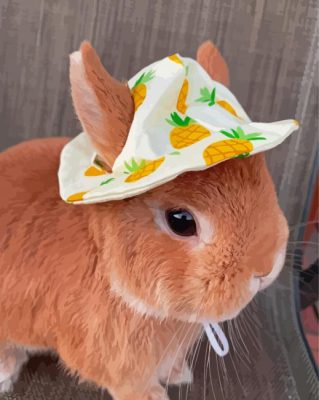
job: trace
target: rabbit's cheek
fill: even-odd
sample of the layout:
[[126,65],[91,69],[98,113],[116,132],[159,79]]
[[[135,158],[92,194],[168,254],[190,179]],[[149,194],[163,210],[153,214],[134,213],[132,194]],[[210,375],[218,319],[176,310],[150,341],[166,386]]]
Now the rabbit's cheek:
[[121,280],[117,277],[115,272],[110,273],[110,280],[111,290],[114,294],[118,296],[133,310],[142,315],[147,316],[158,317],[156,318],[163,319],[169,317],[168,311],[162,309],[160,312],[157,308],[153,307],[142,299],[142,298],[135,295],[125,286]]

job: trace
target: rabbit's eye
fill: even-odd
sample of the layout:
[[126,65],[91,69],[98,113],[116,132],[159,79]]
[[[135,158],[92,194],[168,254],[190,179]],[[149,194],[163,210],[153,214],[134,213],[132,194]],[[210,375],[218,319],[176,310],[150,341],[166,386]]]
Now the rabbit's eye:
[[195,220],[193,216],[189,211],[182,209],[174,209],[172,210],[167,210],[165,214],[166,220],[168,225],[172,231],[176,234],[180,236],[191,236],[196,235],[196,225]]

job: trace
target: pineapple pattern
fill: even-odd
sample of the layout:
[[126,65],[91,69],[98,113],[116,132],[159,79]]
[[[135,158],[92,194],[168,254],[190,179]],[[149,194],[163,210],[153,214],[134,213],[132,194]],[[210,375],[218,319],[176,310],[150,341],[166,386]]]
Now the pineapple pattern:
[[88,192],[86,191],[81,191],[83,192],[78,192],[73,194],[69,196],[68,195],[67,202],[71,202],[71,203],[83,200],[83,196]]
[[185,65],[184,64],[180,57],[175,53],[175,54],[168,56],[169,59],[174,62],[181,65]]
[[154,71],[150,70],[146,73],[143,73],[138,79],[135,83],[131,90],[132,95],[134,100],[135,112],[137,111],[144,101],[146,97],[147,92],[147,88],[146,84],[154,78]]
[[185,68],[185,78],[183,81],[183,83],[178,96],[176,107],[179,112],[183,114],[185,114],[187,110],[187,106],[186,101],[188,93],[189,87],[189,82],[187,78],[188,72],[188,66],[185,67],[183,62],[177,54],[174,54],[168,57],[171,61],[172,61],[178,64],[179,64]]
[[130,164],[126,162],[125,161],[125,166],[127,170],[126,173],[130,174],[129,175],[125,180],[126,183],[130,183],[135,182],[153,173],[161,166],[165,159],[165,157],[160,157],[160,158],[153,160],[143,160],[139,163],[138,164],[134,158],[133,157]]
[[177,102],[177,106],[176,107],[179,112],[183,114],[185,114],[187,110],[187,106],[186,102],[189,86],[189,82],[187,78],[185,78],[182,85],[181,90],[180,90]]
[[184,80],[181,88],[179,94],[176,107],[177,109],[181,114],[185,114],[187,110],[187,106],[188,107],[186,102],[189,89],[189,81],[187,77],[188,75],[188,65],[185,69],[185,78]]
[[105,175],[106,173],[106,171],[104,169],[96,167],[97,166],[91,165],[93,166],[88,167],[84,173],[85,176],[98,176]]
[[223,134],[230,139],[228,139],[213,143],[204,149],[203,156],[206,166],[211,166],[222,161],[236,157],[247,157],[253,151],[254,147],[251,141],[258,140],[266,140],[261,133],[255,133],[245,134],[243,130],[239,127],[236,129],[231,129],[231,132],[223,130],[219,131]]
[[170,133],[170,141],[172,146],[176,149],[181,149],[189,146],[200,141],[205,138],[211,135],[210,131],[206,128],[198,123],[193,119],[187,116],[183,119],[175,112],[171,114],[171,119],[165,120],[174,127]]
[[240,118],[230,103],[225,100],[216,100],[216,88],[215,88],[211,91],[206,87],[200,89],[200,93],[201,95],[198,99],[194,100],[197,102],[206,103],[210,106],[217,104],[224,109],[237,118]]

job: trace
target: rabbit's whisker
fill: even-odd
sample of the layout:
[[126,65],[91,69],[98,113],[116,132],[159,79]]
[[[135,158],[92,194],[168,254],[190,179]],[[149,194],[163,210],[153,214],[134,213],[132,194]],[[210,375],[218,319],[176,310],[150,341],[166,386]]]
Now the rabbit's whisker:
[[[191,336],[190,337],[186,347],[186,349],[189,349],[190,345],[194,338],[194,336],[192,335],[196,334],[197,328],[196,330],[196,326],[194,326],[194,330]],[[184,366],[187,365],[187,359],[186,354],[184,354],[181,370],[183,370]],[[181,392],[181,384],[179,387],[179,396]],[[167,381],[167,386],[169,382],[169,378]],[[174,364],[174,362],[172,365],[173,368]]]
[[[209,341],[206,341],[205,351],[204,362],[204,372],[203,376],[204,380],[203,384],[204,390],[204,400],[206,400],[206,381],[208,365],[208,351]],[[214,397],[215,399],[215,396]]]
[[313,245],[317,247],[318,247],[318,242],[306,241],[290,241],[289,240],[288,245],[293,245],[295,246],[296,244],[300,244],[304,246],[307,245]]
[[[220,372],[219,363],[219,358],[215,352],[215,357],[217,368],[218,381],[219,383],[220,389],[222,396],[223,400],[225,398],[223,388],[221,376]],[[211,347],[210,346],[209,353],[209,359],[210,357]]]
[[309,225],[318,224],[319,224],[319,220],[311,220],[313,221],[309,221],[301,223],[295,225],[289,226],[289,231],[291,231],[295,229],[304,227]]
[[234,348],[235,354],[243,364],[244,365],[248,368],[248,365],[246,364],[246,360],[242,358],[241,351],[241,345],[238,341],[237,337],[235,333],[233,323],[234,325],[234,320],[230,320],[229,323],[229,333],[233,348]]
[[[204,337],[204,330],[203,330],[198,339],[195,348],[194,353],[189,366],[189,367],[192,372],[195,365],[196,365],[200,349],[203,337]],[[186,393],[186,398],[187,400],[189,390],[190,388],[190,384],[191,383],[187,384]],[[186,358],[185,357],[184,362],[186,362]]]
[[[162,354],[155,368],[156,371],[160,366],[160,365],[164,360],[169,350],[171,345],[180,333],[184,327],[184,326],[182,323],[172,337],[170,341],[167,345]],[[144,389],[143,394],[145,393],[148,388],[149,383],[150,385],[150,380],[146,385]]]
[[[168,386],[171,375],[176,361],[178,356],[179,351],[181,350],[185,340],[190,332],[191,332],[192,328],[194,329],[192,334],[188,342],[188,348],[190,344],[194,334],[197,331],[198,327],[196,324],[190,324],[190,326],[185,333],[182,340],[179,345],[174,358],[173,359],[172,363],[167,380],[165,387],[166,392],[168,387]],[[200,313],[202,309],[203,303],[203,298],[199,306],[198,311],[196,314],[196,319]]]

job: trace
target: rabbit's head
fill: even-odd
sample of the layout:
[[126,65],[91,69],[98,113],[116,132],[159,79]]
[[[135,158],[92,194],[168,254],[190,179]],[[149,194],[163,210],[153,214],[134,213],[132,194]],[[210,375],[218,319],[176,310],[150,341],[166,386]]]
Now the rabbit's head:
[[[185,173],[174,180],[144,194],[124,200],[85,206],[91,214],[91,228],[101,254],[105,259],[105,274],[112,290],[133,308],[139,312],[164,318],[168,316],[189,321],[220,321],[234,317],[253,297],[261,289],[272,283],[279,273],[283,265],[288,234],[286,219],[279,207],[273,183],[266,166],[263,153],[247,158],[229,160],[205,171]],[[79,51],[71,55],[70,78],[75,109],[84,129],[89,135],[100,156],[110,170],[125,143],[134,112],[134,105],[128,86],[113,79],[104,69],[96,53],[88,43],[84,43]],[[197,59],[214,79],[227,85],[228,73],[226,63],[216,48],[210,43],[205,43],[199,48]]]

